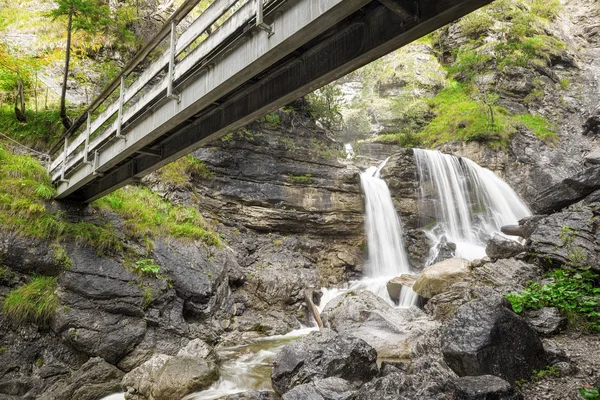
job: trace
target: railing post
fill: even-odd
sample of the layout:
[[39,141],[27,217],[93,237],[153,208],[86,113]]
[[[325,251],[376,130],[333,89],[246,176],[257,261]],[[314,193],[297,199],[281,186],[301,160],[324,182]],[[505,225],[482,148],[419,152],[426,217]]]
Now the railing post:
[[61,174],[60,181],[63,182],[67,182],[69,181],[65,179],[66,168],[67,158],[68,142],[68,138],[66,137],[65,136],[64,143],[63,160]]
[[125,140],[126,142],[126,137],[122,135],[121,134],[122,119],[123,111],[124,96],[125,88],[124,76],[121,76],[120,91],[119,102],[117,128],[116,138],[121,140]]
[[92,175],[95,176],[102,176],[105,174],[97,172],[97,170],[99,162],[99,154],[98,150],[95,150],[94,153],[94,159],[92,165]]
[[273,25],[266,24],[263,19],[263,10],[264,6],[263,1],[265,0],[256,0],[257,3],[256,26],[260,29],[268,33],[268,37],[271,37],[274,33],[274,29]]
[[83,163],[86,164],[90,164],[89,157],[89,142],[91,127],[91,118],[90,113],[88,110],[87,114],[86,135],[84,151],[84,156]]
[[178,103],[181,98],[177,95],[173,94],[173,83],[175,63],[176,49],[176,24],[174,20],[171,23],[170,41],[169,60],[168,77],[167,94],[167,98],[177,100]]

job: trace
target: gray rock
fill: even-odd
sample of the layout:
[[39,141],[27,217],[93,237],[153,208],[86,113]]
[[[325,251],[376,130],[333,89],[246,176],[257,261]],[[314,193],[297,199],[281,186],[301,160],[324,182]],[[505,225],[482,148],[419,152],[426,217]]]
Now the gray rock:
[[9,267],[15,271],[31,274],[35,273],[54,276],[59,274],[65,268],[54,259],[50,242],[21,237],[21,236],[4,230],[0,234],[0,258],[5,266]]
[[222,399],[229,400],[279,400],[280,398],[274,392],[268,391],[248,391],[246,392],[238,393],[230,395]]
[[549,364],[553,365],[560,362],[569,362],[570,359],[564,350],[558,346],[558,345],[555,341],[547,339],[543,339],[543,347],[548,359]]
[[494,260],[501,259],[505,259],[513,257],[519,254],[524,251],[524,246],[514,240],[508,239],[500,235],[495,234],[491,237],[486,246],[485,252],[487,256]]
[[444,329],[442,349],[445,361],[452,370],[460,376],[489,374],[499,376],[511,382],[521,379],[529,379],[533,370],[543,369],[547,364],[547,359],[544,352],[542,343],[533,329],[525,321],[510,310],[510,303],[500,295],[485,299],[477,299],[460,307],[452,319]]
[[455,383],[456,388],[453,395],[453,399],[458,400],[521,400],[522,396],[506,381],[496,376],[488,375],[481,375],[479,376],[467,376],[459,378]]
[[121,391],[121,380],[124,373],[114,366],[109,364],[98,356],[90,359],[77,370],[70,374],[68,378],[55,384],[37,399],[40,400],[58,400],[67,399],[90,400],[97,400],[114,393]]
[[374,399],[383,400],[393,400],[413,398],[414,393],[410,376],[400,373],[392,373],[383,377],[377,378],[363,385],[355,395],[353,400],[370,400]]
[[451,258],[431,265],[425,268],[419,276],[413,286],[413,290],[421,296],[427,298],[431,298],[438,294],[442,293],[455,283],[463,281],[468,277],[469,271],[468,269],[469,261],[461,258]]
[[600,106],[598,106],[590,113],[588,117],[583,126],[583,135],[596,135],[600,133]]
[[579,173],[564,180],[559,183],[544,190],[540,193],[532,203],[532,208],[535,213],[540,214],[547,214],[558,211],[568,206],[577,202],[593,192],[600,189],[600,165],[594,165]]
[[542,265],[555,268],[565,264],[582,267],[589,266],[596,271],[600,271],[600,236],[597,232],[597,224],[598,212],[595,204],[585,205],[576,204],[561,212],[547,216],[537,222],[528,241],[528,250]]
[[442,236],[439,241],[436,245],[434,250],[437,254],[435,258],[432,263],[433,264],[439,263],[441,262],[455,257],[456,243],[448,242],[446,236]]
[[325,327],[360,338],[375,348],[380,358],[406,359],[411,357],[411,345],[425,332],[436,328],[437,324],[429,319],[422,311],[415,307],[408,309],[400,309],[392,307],[382,299],[368,290],[363,290],[355,292],[349,292],[335,298],[328,303],[322,313],[322,319]]
[[158,354],[126,375],[123,379],[123,385],[127,391],[125,397],[129,400],[143,400],[147,399],[162,400],[179,399],[192,392],[206,389],[211,384],[218,379],[219,375],[216,364],[212,361],[199,358],[183,357],[174,357],[162,354]]
[[351,382],[366,382],[372,379],[378,372],[376,361],[377,357],[376,351],[363,340],[344,334],[338,334],[326,328],[318,332],[314,332],[284,347],[274,360],[271,378],[274,390],[281,395],[300,385],[313,381],[330,377],[338,377]]
[[566,328],[568,322],[566,318],[562,316],[559,310],[554,307],[545,307],[538,310],[534,310],[526,311],[523,316],[528,323],[541,335],[553,335],[559,333],[562,329]]
[[404,288],[412,288],[412,287],[418,276],[410,274],[403,274],[400,276],[392,279],[386,284],[386,288],[391,299],[397,302],[400,298],[401,293]]
[[244,392],[230,395],[225,398],[225,400],[279,400],[279,398],[274,392],[268,391],[247,391],[249,392]]
[[586,163],[591,164],[600,164],[600,150],[595,150],[585,155],[584,160]]
[[211,361],[196,358],[182,357],[175,357],[166,361],[160,372],[152,391],[154,400],[166,400],[179,399],[190,393],[203,390],[207,388],[220,377],[217,366]]
[[350,383],[343,379],[335,377],[331,377],[294,387],[293,389],[287,392],[282,396],[282,400],[347,400],[351,399],[355,391],[355,387]]

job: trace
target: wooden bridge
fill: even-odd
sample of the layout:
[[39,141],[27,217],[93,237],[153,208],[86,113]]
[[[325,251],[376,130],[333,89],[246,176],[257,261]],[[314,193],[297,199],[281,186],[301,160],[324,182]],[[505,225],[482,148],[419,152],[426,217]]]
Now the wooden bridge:
[[[188,26],[189,16],[200,0],[186,0],[161,29],[121,72],[118,76],[74,123],[53,150],[54,158],[49,168],[60,198],[89,202],[140,178],[207,143],[260,117],[492,1],[482,0],[216,0]],[[140,73],[140,67],[157,48],[166,48],[163,54]]]

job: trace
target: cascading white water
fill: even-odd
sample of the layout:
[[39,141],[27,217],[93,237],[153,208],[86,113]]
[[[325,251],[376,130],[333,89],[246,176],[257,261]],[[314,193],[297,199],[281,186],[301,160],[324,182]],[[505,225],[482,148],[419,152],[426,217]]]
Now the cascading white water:
[[[485,247],[490,235],[500,231],[501,226],[515,223],[519,220],[531,214],[530,210],[520,197],[500,178],[491,171],[478,165],[470,159],[457,157],[430,150],[413,149],[419,176],[422,202],[433,203],[435,224],[427,233],[437,243],[445,238],[457,246],[455,255],[471,260],[485,256]],[[434,260],[437,254],[431,254],[430,261]]]
[[[362,281],[355,284],[372,291],[379,296],[392,303],[386,288],[387,281],[402,274],[412,273],[402,241],[402,227],[393,204],[389,189],[385,181],[381,179],[380,172],[387,162],[386,160],[378,167],[371,167],[361,174],[361,184],[365,198],[365,224],[368,248],[368,261],[365,267],[365,277]],[[416,303],[417,295],[411,290],[407,288],[402,290],[399,306],[408,307]]]

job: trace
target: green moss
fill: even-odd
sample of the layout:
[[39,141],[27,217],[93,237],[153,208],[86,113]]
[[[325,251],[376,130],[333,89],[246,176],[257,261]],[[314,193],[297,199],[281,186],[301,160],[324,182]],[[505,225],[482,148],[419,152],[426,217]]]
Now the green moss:
[[63,131],[63,127],[60,121],[58,110],[39,110],[37,113],[30,110],[26,110],[27,122],[24,123],[17,120],[14,111],[12,107],[4,106],[0,108],[0,132],[9,133],[11,137],[23,144],[37,148],[44,149],[48,147],[48,143],[53,143],[59,138]]
[[7,347],[7,346],[0,346],[0,355],[2,355],[5,351],[6,353]]
[[68,255],[64,247],[58,243],[54,243],[50,246],[53,252],[53,258],[56,263],[65,269],[70,269],[72,265],[72,261]]
[[20,287],[8,293],[5,298],[2,307],[2,311],[6,318],[16,324],[20,325],[29,322],[40,324],[47,323],[55,313],[59,305],[58,298],[55,293],[56,282],[57,278],[37,275],[33,277],[31,282]]
[[523,126],[524,126],[530,130],[538,137],[543,140],[547,142],[554,142],[558,137],[554,129],[555,129],[544,117],[540,116],[535,116],[531,114],[520,114],[513,117]]
[[490,142],[504,144],[514,131],[512,125],[503,108],[496,106],[492,106],[494,117],[493,123],[486,105],[474,99],[471,95],[471,89],[465,84],[451,80],[446,88],[430,101],[430,105],[436,111],[436,116],[417,136],[421,142],[431,146],[451,140]]
[[98,208],[111,210],[123,217],[126,234],[130,237],[143,239],[161,236],[170,236],[204,241],[207,245],[221,245],[217,234],[210,229],[204,219],[196,209],[191,207],[175,206],[164,200],[157,194],[146,188],[133,186],[128,186],[112,193],[92,203]]
[[289,174],[288,176],[292,183],[297,184],[309,184],[313,182],[312,175],[313,174],[297,175]]
[[193,178],[204,180],[211,179],[213,174],[202,161],[197,159],[191,155],[187,155],[161,168],[157,172],[162,182],[176,188],[187,188],[191,187],[191,182]]
[[254,331],[264,335],[265,334],[267,334],[269,329],[268,327],[260,323],[256,323],[249,329],[252,331]]

